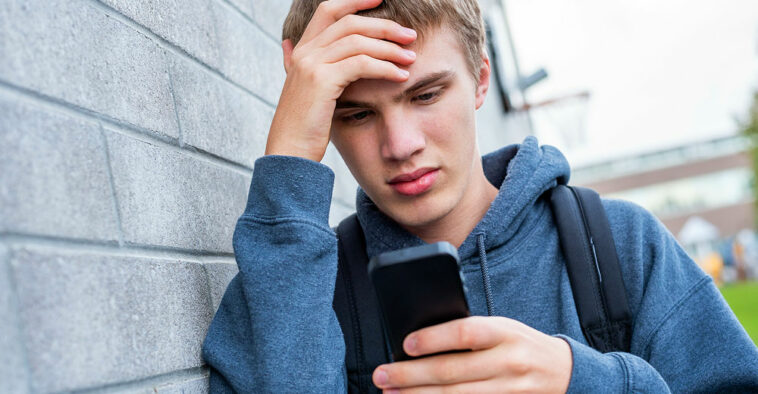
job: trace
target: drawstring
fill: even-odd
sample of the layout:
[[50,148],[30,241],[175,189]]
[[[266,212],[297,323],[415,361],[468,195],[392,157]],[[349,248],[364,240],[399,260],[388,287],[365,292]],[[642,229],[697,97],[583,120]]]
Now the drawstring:
[[483,284],[485,295],[488,314],[489,316],[493,316],[495,313],[491,295],[490,278],[488,271],[487,265],[487,261],[484,243],[484,234],[479,234],[477,238],[477,242],[479,251],[480,267],[482,275]]

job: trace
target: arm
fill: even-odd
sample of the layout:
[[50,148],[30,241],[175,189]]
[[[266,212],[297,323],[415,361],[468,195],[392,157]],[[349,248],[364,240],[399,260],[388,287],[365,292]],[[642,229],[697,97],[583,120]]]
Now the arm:
[[631,353],[612,353],[619,365],[616,369],[628,375],[630,389],[643,391],[657,387],[658,381],[664,381],[672,392],[691,392],[696,391],[717,392],[733,390],[747,392],[758,390],[758,351],[709,277],[697,266],[677,242],[673,235],[650,213],[632,203],[610,200],[605,202],[621,262],[627,262],[623,268],[635,320]]
[[279,391],[283,388],[297,391],[344,392],[344,344],[341,331],[332,307],[337,265],[337,247],[335,235],[327,224],[333,183],[333,172],[322,164],[300,158],[281,156],[268,156],[257,159],[246,210],[237,223],[234,235],[234,251],[240,271],[230,284],[208,332],[203,348],[203,356],[211,367],[211,392],[224,392],[228,387],[237,392]]
[[282,43],[287,76],[268,135],[266,156],[256,161],[246,208],[237,223],[233,244],[239,272],[229,285],[208,332],[203,348],[203,356],[211,368],[211,392],[344,392],[346,379],[343,337],[332,304],[337,267],[337,246],[335,234],[327,225],[333,182],[333,171],[320,163],[329,142],[331,123],[337,99],[351,82],[364,78],[406,81],[409,75],[396,64],[408,65],[415,59],[399,46],[414,42],[416,33],[391,21],[354,15],[356,11],[376,7],[382,0],[331,0],[321,3],[296,46],[288,39]]
[[616,382],[616,387],[634,392],[690,392],[697,391],[714,392],[729,391],[748,392],[758,390],[758,350],[739,323],[711,279],[690,258],[667,229],[654,217],[642,208],[627,202],[608,200],[605,204],[614,234],[635,321],[630,353],[610,353],[604,355],[569,338],[574,356],[574,370],[569,391],[581,392],[601,384],[613,390],[611,383]]

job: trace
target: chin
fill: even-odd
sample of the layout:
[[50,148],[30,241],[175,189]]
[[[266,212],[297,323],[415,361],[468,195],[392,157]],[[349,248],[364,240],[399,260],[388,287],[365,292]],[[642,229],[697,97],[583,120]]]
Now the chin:
[[421,199],[410,204],[397,205],[381,210],[397,223],[404,227],[414,228],[415,227],[423,227],[431,225],[437,222],[451,212],[452,208],[437,196],[428,196],[428,198]]

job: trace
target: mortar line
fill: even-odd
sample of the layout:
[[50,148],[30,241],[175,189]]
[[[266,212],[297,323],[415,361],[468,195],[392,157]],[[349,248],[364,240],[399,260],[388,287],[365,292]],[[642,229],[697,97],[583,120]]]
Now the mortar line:
[[206,297],[208,310],[211,311],[212,316],[213,314],[214,316],[217,310],[214,307],[213,293],[213,289],[210,280],[210,275],[208,271],[208,267],[203,263],[201,266],[204,273],[207,293],[209,297]]
[[177,103],[176,96],[174,92],[173,73],[173,62],[169,63],[167,72],[169,81],[169,90],[172,98],[173,108],[179,134],[178,140],[178,144],[179,148],[184,147],[184,142],[182,125],[178,113]]
[[271,34],[266,30],[256,21],[250,16],[240,9],[234,4],[231,3],[227,0],[217,0],[217,2],[222,3],[231,8],[241,16],[247,21],[254,26],[265,36],[272,41],[275,45],[281,45],[277,38]]
[[101,10],[111,17],[115,20],[155,41],[162,47],[181,57],[188,59],[200,66],[207,72],[239,89],[272,108],[276,108],[276,104],[239,83],[229,78],[222,72],[207,64],[188,52],[184,49],[153,32],[148,28],[135,21],[117,10],[97,0],[88,0],[93,6]]
[[11,247],[29,247],[34,249],[53,250],[63,253],[74,254],[78,253],[128,257],[137,257],[154,259],[175,260],[202,263],[209,261],[225,262],[234,258],[234,254],[227,252],[211,252],[181,248],[140,244],[127,244],[120,246],[114,241],[100,241],[56,236],[7,232],[1,232],[0,241]]
[[193,146],[185,144],[183,148],[176,145],[176,139],[160,135],[155,132],[111,117],[47,95],[22,87],[13,84],[4,80],[0,79],[0,94],[4,93],[17,95],[33,106],[51,108],[68,115],[91,122],[102,122],[108,129],[123,135],[164,148],[194,158],[203,162],[212,164],[246,176],[252,176],[252,168],[243,165]]
[[21,318],[19,300],[16,283],[15,276],[11,267],[10,258],[11,251],[7,244],[0,242],[0,247],[5,247],[5,253],[0,254],[0,264],[3,265],[7,275],[12,307],[13,309],[11,313],[15,313],[17,334],[19,335],[23,353],[22,358],[22,362],[26,372],[26,385],[30,393],[33,392],[33,385],[31,367],[28,354],[27,342],[24,337],[26,333],[24,324]]
[[191,381],[200,378],[209,378],[209,371],[206,366],[202,366],[179,370],[134,380],[122,382],[113,383],[71,391],[68,393],[81,394],[108,393],[108,394],[130,392],[143,392],[148,391],[153,392],[155,388],[162,386]]
[[124,239],[122,222],[119,207],[118,197],[117,196],[110,157],[109,146],[102,123],[98,124],[103,143],[104,153],[106,162],[106,166],[111,190],[113,205],[116,219],[118,234],[118,242],[119,246],[124,246]]

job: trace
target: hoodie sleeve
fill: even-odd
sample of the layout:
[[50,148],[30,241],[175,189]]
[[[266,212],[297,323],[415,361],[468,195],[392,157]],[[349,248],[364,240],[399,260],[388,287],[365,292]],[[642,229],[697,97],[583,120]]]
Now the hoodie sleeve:
[[631,353],[616,352],[603,354],[573,339],[565,337],[572,349],[574,363],[569,392],[754,392],[758,391],[758,350],[744,330],[712,281],[692,260],[663,225],[647,211],[631,203],[610,200],[605,202],[620,260],[632,312],[635,317]]
[[341,330],[332,306],[337,268],[337,239],[328,222],[334,174],[327,166],[310,160],[287,156],[265,156],[256,160],[246,208],[236,225],[233,240],[234,250],[239,272],[230,283],[207,333],[202,350],[203,357],[210,367],[210,392],[346,392],[346,382],[344,362],[345,346]]

